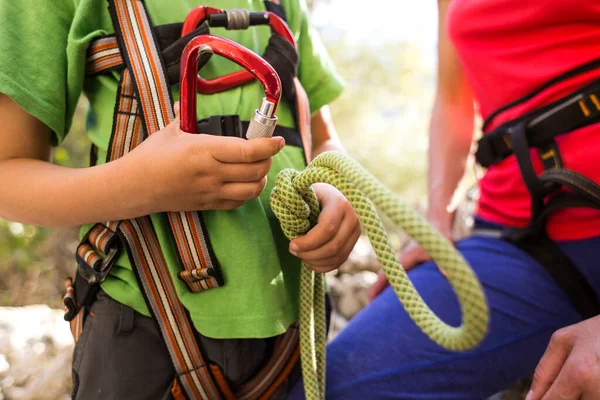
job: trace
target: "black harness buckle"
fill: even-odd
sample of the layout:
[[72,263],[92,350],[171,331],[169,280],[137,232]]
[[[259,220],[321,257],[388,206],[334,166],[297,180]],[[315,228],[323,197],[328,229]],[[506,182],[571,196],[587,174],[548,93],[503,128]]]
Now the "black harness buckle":
[[[66,295],[63,299],[65,307],[65,320],[70,321],[78,314],[81,308],[90,305],[93,301],[100,287],[99,284],[105,280],[117,259],[121,249],[121,243],[118,239],[113,242],[111,247],[106,253],[104,258],[98,263],[96,263],[96,268],[89,265],[82,257],[76,257],[77,263],[77,271],[74,282],[71,282],[72,292],[70,296]],[[88,233],[81,242],[87,241]]]
[[220,136],[232,137],[245,138],[245,133],[242,128],[242,123],[238,115],[220,115],[218,116],[213,116],[198,121],[196,127],[196,132],[199,133]]
[[102,283],[106,278],[115,263],[120,250],[118,245],[109,250],[97,269],[94,268],[82,260],[79,260],[77,268],[78,274],[86,280],[89,285],[96,285]]

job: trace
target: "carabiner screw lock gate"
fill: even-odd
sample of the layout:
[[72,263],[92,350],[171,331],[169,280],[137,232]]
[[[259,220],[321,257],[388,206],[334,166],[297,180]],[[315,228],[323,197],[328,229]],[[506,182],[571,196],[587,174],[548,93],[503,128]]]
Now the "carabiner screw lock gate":
[[246,135],[247,139],[251,139],[265,137],[272,137],[277,122],[277,118],[274,114],[275,108],[275,104],[266,98],[263,98],[259,109],[256,109],[249,125]]

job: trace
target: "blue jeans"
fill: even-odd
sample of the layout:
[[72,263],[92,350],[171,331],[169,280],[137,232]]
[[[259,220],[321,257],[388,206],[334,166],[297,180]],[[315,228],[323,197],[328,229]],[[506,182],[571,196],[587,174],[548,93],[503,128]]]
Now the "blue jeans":
[[[553,332],[562,327],[578,322],[580,318],[564,293],[542,266],[525,253],[508,243],[496,238],[473,236],[457,243],[457,247],[475,271],[482,283],[491,309],[491,318],[488,336],[478,348],[467,352],[457,353],[443,349],[428,339],[414,324],[402,307],[392,289],[388,288],[368,306],[358,314],[327,348],[327,399],[410,399],[461,400],[485,398],[509,386],[517,380],[531,374],[544,351]],[[459,308],[451,288],[432,262],[427,262],[410,271],[408,275],[424,299],[443,320],[455,326],[460,324]],[[591,239],[558,243],[561,248],[587,278],[596,291],[600,294],[600,236]],[[303,399],[303,388],[300,382],[290,394],[290,399]]]

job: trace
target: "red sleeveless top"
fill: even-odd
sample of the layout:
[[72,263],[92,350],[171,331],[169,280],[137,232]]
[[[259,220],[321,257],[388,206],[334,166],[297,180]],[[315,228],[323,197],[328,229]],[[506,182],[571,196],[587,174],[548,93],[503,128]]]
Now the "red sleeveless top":
[[[584,0],[452,0],[447,13],[448,34],[456,49],[477,101],[481,115],[484,119],[499,108],[530,93],[563,73],[600,57],[600,1]],[[493,222],[516,227],[527,226],[530,215],[530,199],[513,155],[490,168],[480,182],[480,195],[477,215]],[[600,183],[600,124],[595,124],[558,137],[557,142],[566,168],[578,172],[595,181]],[[600,210],[572,208],[558,211],[548,220],[549,236],[556,240],[576,240],[600,235]],[[508,112],[502,113],[491,121],[488,131],[515,117],[549,103],[590,82],[600,78],[600,68],[565,80],[544,91],[533,99]],[[537,151],[531,150],[534,167],[538,173],[543,169]]]

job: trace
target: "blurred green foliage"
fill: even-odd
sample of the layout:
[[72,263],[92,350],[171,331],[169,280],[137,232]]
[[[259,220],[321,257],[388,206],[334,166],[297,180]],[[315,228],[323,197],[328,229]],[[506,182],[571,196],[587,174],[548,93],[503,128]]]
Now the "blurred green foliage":
[[329,44],[330,53],[346,83],[346,91],[331,107],[337,130],[348,153],[390,188],[412,202],[419,200],[425,192],[425,173],[427,142],[427,130],[430,106],[432,102],[434,78],[431,68],[424,66],[418,50],[409,43],[392,43],[382,46],[358,46],[343,41]]
[[[331,107],[338,132],[349,154],[392,189],[399,193],[408,201],[413,202],[423,198],[425,187],[425,155],[427,143],[426,134],[429,110],[433,94],[433,77],[431,69],[423,66],[418,50],[409,44],[393,43],[378,47],[359,46],[341,40],[326,43],[334,62],[347,84],[345,93]],[[0,220],[0,305],[19,305],[44,302],[59,308],[64,279],[75,271],[73,254],[77,241],[77,229],[46,229]],[[87,166],[90,141],[85,137],[86,101],[82,100],[78,106],[72,129],[64,143],[54,151],[54,162],[64,166],[78,168]]]

